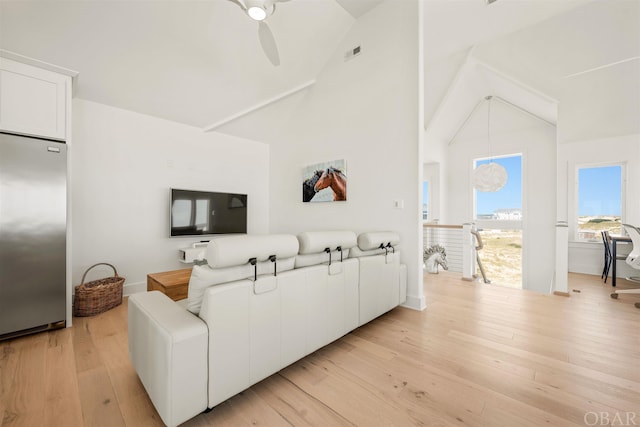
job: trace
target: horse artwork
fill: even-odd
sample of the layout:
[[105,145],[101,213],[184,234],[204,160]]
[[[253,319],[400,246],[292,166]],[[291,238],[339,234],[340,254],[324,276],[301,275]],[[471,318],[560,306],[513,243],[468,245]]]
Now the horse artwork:
[[316,194],[315,185],[320,177],[324,171],[320,170],[316,170],[311,177],[304,180],[302,184],[302,188],[303,202],[310,202],[315,195]]
[[334,194],[333,201],[346,201],[346,186],[347,182],[346,175],[344,175],[342,171],[332,167],[328,167],[323,173],[317,181],[314,187],[315,191],[317,192],[325,188],[330,187]]
[[317,202],[346,201],[347,191],[346,160],[336,160],[310,165],[303,169],[302,194],[302,198],[303,202]]
[[448,270],[448,265],[446,259],[446,253],[445,248],[437,244],[424,250],[424,254],[423,259],[425,264],[425,268],[428,273],[438,274],[438,266],[441,266],[444,270]]

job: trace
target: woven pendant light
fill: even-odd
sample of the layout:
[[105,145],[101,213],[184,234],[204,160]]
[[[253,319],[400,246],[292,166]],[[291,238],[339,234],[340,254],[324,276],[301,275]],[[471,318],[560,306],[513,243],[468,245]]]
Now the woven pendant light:
[[[472,180],[474,188],[478,191],[485,192],[494,192],[498,191],[506,185],[508,177],[507,171],[502,165],[495,163],[490,159],[489,163],[480,165],[474,169]],[[490,121],[491,111],[491,102],[492,96],[488,96],[485,98],[488,102],[487,136],[489,149],[489,154],[491,157]]]

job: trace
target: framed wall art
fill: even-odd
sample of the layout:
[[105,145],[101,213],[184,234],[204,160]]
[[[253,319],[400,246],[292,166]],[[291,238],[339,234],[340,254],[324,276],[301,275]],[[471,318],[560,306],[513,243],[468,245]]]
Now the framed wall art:
[[302,185],[302,198],[303,202],[322,202],[343,201],[347,201],[347,183],[346,160],[341,159],[309,165],[303,168]]

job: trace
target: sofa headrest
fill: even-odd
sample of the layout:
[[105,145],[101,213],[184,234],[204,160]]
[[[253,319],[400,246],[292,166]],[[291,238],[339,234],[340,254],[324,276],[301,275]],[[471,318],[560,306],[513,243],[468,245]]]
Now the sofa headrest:
[[395,232],[383,231],[379,231],[377,232],[367,232],[363,233],[358,236],[357,241],[359,249],[363,251],[367,251],[379,248],[382,246],[385,247],[389,245],[394,246],[400,243],[399,235]]
[[208,265],[212,268],[221,268],[247,264],[251,258],[256,258],[257,262],[269,260],[270,256],[275,255],[277,259],[289,258],[295,256],[298,252],[299,244],[295,236],[282,234],[273,234],[271,235],[242,235],[225,237],[211,240],[207,246],[206,257]]
[[301,233],[297,236],[299,243],[299,254],[304,255],[325,252],[325,248],[329,248],[333,251],[340,247],[344,250],[349,249],[356,246],[356,236],[354,232],[350,231],[318,231],[314,232],[305,232]]

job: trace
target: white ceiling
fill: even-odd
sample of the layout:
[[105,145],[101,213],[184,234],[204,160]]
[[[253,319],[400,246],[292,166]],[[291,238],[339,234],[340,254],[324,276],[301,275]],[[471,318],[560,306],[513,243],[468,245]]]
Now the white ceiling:
[[[425,89],[425,120],[428,138],[451,141],[477,104],[487,95],[497,95],[551,123],[557,123],[557,105],[564,106],[563,138],[593,137],[602,134],[630,131],[638,127],[622,116],[620,109],[630,101],[632,111],[634,100],[639,100],[640,66],[640,2],[636,0],[598,0],[557,2],[501,1],[484,8],[460,8],[459,2],[448,5],[451,38],[430,50],[425,48],[426,64]],[[602,120],[597,129],[589,127],[587,123],[595,125],[594,117],[575,120],[567,109],[585,108],[592,114],[615,113],[619,120]],[[496,19],[510,19],[522,26],[515,31],[505,33],[506,26],[497,24]],[[425,36],[425,45],[433,42],[433,35]],[[517,10],[504,15],[509,8],[518,6]],[[532,3],[540,4],[540,9],[531,9]]]
[[[557,101],[507,76],[479,61],[469,54],[465,62],[460,66],[454,81],[450,86],[444,99],[438,106],[435,113],[427,125],[426,141],[436,140],[450,143],[459,136],[462,130],[468,126],[468,121],[478,115],[482,108],[486,109],[486,97],[490,95],[496,100],[491,104],[500,104],[527,116],[528,121],[533,117],[550,125],[557,125]],[[521,125],[510,119],[509,123],[494,123],[493,130],[506,131],[511,131]],[[486,118],[486,112],[481,114]]]
[[[266,21],[275,37],[280,53],[281,65],[275,68],[262,52],[258,37],[258,24],[247,17],[238,6],[228,0],[134,1],[0,1],[0,48],[80,72],[75,96],[200,127],[205,127],[315,78],[355,19],[334,0],[296,0],[277,5],[277,11]],[[353,8],[354,0],[346,4],[358,14],[377,4],[378,0],[357,1],[361,8]]]
[[340,5],[356,19],[363,15],[376,6],[383,2],[385,0],[336,0]]
[[[75,89],[77,97],[204,128],[234,116],[310,82],[317,76],[355,20],[379,4],[383,0],[294,0],[279,4],[276,12],[267,21],[279,47],[281,66],[273,67],[260,48],[256,25],[237,6],[228,0],[88,1],[66,0],[14,1],[0,0],[0,48],[80,72]],[[561,77],[638,54],[640,43],[637,15],[639,0],[500,0],[490,6],[483,0],[424,0],[424,49],[427,66],[456,55],[458,66],[472,45],[474,57],[541,91],[553,95]],[[432,76],[428,76],[425,97],[427,112],[433,113],[444,96],[447,84],[434,89]],[[603,13],[608,21],[618,19],[624,24],[612,27],[599,25]],[[618,12],[609,12],[605,4],[613,2],[627,5]],[[232,124],[225,126],[224,132],[239,134],[243,131]],[[268,113],[286,114],[288,109],[273,105]],[[251,118],[261,122],[259,113]]]
[[544,20],[583,5],[594,0],[499,0],[489,6],[485,0],[427,0],[424,4],[424,41],[426,62],[432,62],[473,46],[495,39],[523,28],[530,27]]
[[567,84],[571,84],[572,76],[586,75],[599,68],[601,72],[609,72],[604,69],[622,66],[626,62],[640,60],[640,0],[600,0],[589,2],[582,7],[558,15],[530,27],[526,27],[505,37],[500,37],[478,46],[473,53],[479,59],[554,97],[560,97]]

